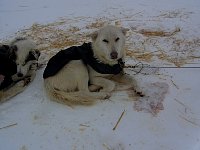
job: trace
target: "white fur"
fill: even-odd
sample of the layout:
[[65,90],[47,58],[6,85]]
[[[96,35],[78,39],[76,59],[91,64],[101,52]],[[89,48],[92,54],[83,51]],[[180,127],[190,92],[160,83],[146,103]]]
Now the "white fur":
[[103,99],[107,98],[110,94],[103,92],[102,93],[96,92],[90,92],[88,89],[88,85],[89,77],[87,67],[79,60],[75,61],[72,61],[68,64],[55,75],[44,80],[45,89],[50,97],[51,98],[61,103],[64,103],[69,105],[74,104],[84,104],[88,105],[92,103],[92,99]]
[[[68,105],[81,104],[87,105],[92,104],[98,99],[105,99],[110,97],[112,92],[115,87],[115,82],[108,79],[112,75],[106,75],[98,73],[90,67],[85,65],[79,60],[73,60],[64,67],[55,75],[44,80],[44,85],[48,95],[50,96],[50,98],[58,102],[63,103]],[[107,26],[95,32],[91,36],[93,41],[92,46],[95,57],[100,61],[110,65],[117,64],[117,60],[120,58],[124,59],[125,55],[124,47],[125,43],[125,35],[126,29],[120,28],[113,26]],[[120,74],[121,75],[114,76],[121,82],[137,85],[135,81]],[[118,57],[115,59],[111,59],[110,54],[114,51],[118,53]],[[92,85],[88,87],[89,80]],[[100,90],[98,93],[94,91]],[[116,41],[117,37],[120,39]]]
[[[112,59],[111,60],[110,55],[112,51],[116,51],[118,54],[118,58],[124,58],[125,56],[124,46],[125,44],[125,34],[123,33],[125,29],[121,28],[121,29],[117,27],[113,26],[107,26],[97,31],[92,34],[92,39],[93,41],[92,46],[94,51],[94,55],[101,61],[107,64],[115,64],[117,63],[117,59]],[[109,42],[107,43],[102,40],[106,40]],[[117,42],[115,41],[118,37],[119,39]]]

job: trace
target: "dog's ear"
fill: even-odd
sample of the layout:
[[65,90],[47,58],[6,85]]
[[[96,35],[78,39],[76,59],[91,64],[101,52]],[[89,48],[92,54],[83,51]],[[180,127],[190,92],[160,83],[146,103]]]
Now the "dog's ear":
[[32,50],[31,52],[30,50],[28,57],[27,57],[25,62],[27,62],[33,60],[38,60],[39,56],[40,56],[40,52],[37,50]]
[[93,41],[95,41],[98,35],[98,31],[93,32],[91,35],[90,33],[90,37],[91,37]]
[[124,35],[126,35],[127,31],[130,31],[128,30],[130,29],[126,28],[121,27],[121,30]]

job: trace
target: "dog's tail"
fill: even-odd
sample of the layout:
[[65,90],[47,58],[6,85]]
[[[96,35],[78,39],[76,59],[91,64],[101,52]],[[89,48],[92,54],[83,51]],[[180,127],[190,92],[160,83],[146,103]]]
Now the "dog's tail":
[[92,98],[89,94],[89,92],[87,95],[87,92],[83,92],[79,91],[75,92],[68,92],[60,91],[52,87],[47,79],[45,79],[44,82],[44,87],[48,96],[50,97],[50,99],[55,101],[59,103],[65,104],[69,106],[80,105],[91,105],[95,103],[96,101],[96,100]]

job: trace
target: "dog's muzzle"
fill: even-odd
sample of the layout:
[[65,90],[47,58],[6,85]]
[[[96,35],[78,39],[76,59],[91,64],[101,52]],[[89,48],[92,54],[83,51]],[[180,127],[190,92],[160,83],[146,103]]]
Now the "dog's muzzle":
[[118,53],[115,51],[111,52],[110,55],[111,59],[117,59],[118,57]]

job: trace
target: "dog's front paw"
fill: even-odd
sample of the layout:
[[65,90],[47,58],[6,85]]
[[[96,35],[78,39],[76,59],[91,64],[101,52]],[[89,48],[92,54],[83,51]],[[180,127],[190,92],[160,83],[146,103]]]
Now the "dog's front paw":
[[20,87],[24,87],[24,80],[21,80],[17,82],[16,81],[15,86]]
[[31,81],[31,77],[27,77],[22,81],[24,81],[24,85],[22,86],[27,86]]
[[109,99],[111,97],[111,93],[105,92],[101,92],[102,94],[102,98],[100,99]]
[[89,91],[92,92],[99,92],[102,87],[95,85],[90,85],[89,87]]
[[29,70],[37,70],[38,68],[38,63],[34,63],[30,66]]
[[111,96],[111,94],[110,93],[106,93],[105,95],[105,99],[109,99]]

